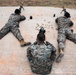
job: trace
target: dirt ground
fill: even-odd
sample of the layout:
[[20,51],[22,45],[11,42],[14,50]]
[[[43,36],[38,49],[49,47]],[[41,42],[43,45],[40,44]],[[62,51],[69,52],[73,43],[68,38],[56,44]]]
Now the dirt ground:
[[18,6],[22,4],[22,2],[24,6],[48,6],[59,7],[63,7],[63,6],[67,8],[76,8],[76,0],[0,0],[0,6]]

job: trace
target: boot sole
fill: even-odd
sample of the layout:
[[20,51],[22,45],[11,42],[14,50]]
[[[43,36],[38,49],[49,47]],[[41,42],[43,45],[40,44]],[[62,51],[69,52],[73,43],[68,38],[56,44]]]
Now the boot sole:
[[57,57],[56,62],[59,63],[64,55],[65,54],[61,54]]

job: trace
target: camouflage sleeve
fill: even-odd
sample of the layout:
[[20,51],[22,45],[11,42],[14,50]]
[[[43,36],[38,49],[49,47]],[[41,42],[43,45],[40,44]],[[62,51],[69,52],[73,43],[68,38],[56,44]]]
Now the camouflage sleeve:
[[53,63],[56,57],[56,49],[52,44],[52,50],[51,57],[51,61],[53,61]]
[[26,17],[24,16],[20,16],[20,21],[22,21],[26,19]]
[[32,59],[31,48],[32,47],[28,47],[27,52],[27,56],[30,62]]
[[46,44],[52,46],[52,50],[55,51],[56,51],[56,49],[50,42],[46,41]]
[[56,49],[52,44],[47,41],[46,42],[47,44],[51,46],[52,46],[52,51],[50,59],[51,57],[51,61],[53,61],[53,63],[56,57]]

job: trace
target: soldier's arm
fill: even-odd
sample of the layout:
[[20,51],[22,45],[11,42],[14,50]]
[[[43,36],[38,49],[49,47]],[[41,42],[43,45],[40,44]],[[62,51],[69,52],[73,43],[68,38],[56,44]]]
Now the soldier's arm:
[[46,40],[46,44],[52,46],[52,50],[51,57],[50,58],[53,63],[56,57],[56,49],[52,44],[47,41]]
[[28,46],[27,52],[27,56],[30,62],[32,59],[31,48],[29,47]]
[[51,57],[51,61],[53,61],[53,63],[56,57],[56,49],[52,44],[52,50]]
[[26,17],[24,16],[20,16],[20,21],[22,21],[26,19]]

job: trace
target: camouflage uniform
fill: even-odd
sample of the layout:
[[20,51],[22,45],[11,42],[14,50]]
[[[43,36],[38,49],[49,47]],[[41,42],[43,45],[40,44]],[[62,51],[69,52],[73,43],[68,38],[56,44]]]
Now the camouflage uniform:
[[37,74],[49,74],[52,68],[52,63],[54,62],[56,55],[56,50],[54,46],[48,42],[43,43],[45,44],[40,45],[37,43],[32,44],[27,50],[27,56],[30,62],[31,67],[32,71],[33,72]]
[[18,30],[19,26],[19,22],[25,20],[25,17],[17,14],[11,14],[8,21],[4,27],[0,30],[0,39],[2,39],[8,32],[12,32],[15,37],[20,41],[24,39],[22,37],[21,34],[19,28]]
[[73,32],[70,28],[72,25],[73,27],[73,22],[68,18],[64,17],[60,17],[56,19],[56,22],[58,26],[58,40],[57,38],[58,43],[58,47],[59,49],[63,49],[64,51],[65,43],[66,39],[68,39],[75,43],[76,43],[76,34],[73,34]]

